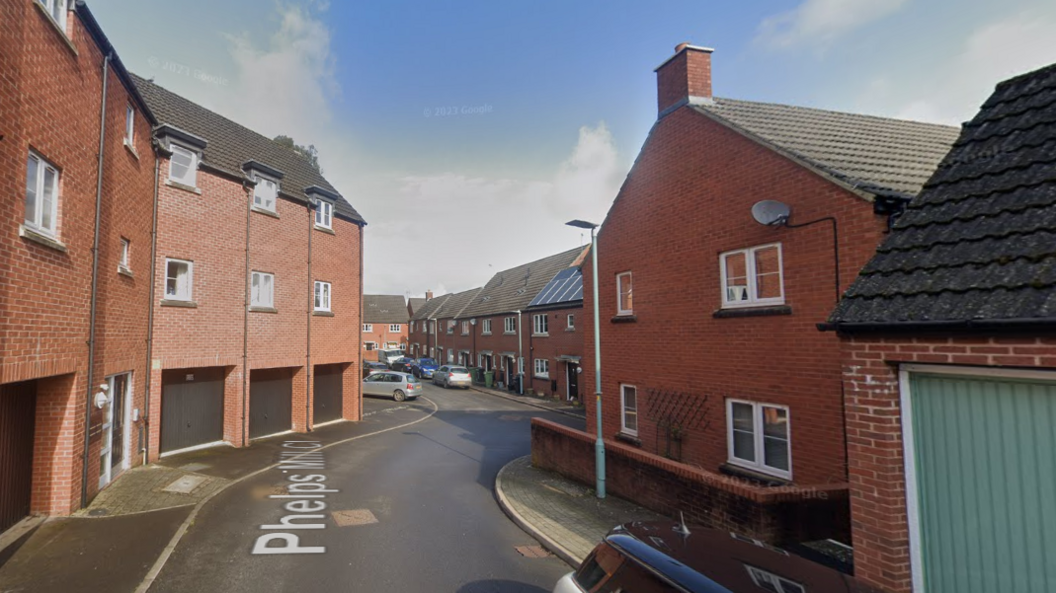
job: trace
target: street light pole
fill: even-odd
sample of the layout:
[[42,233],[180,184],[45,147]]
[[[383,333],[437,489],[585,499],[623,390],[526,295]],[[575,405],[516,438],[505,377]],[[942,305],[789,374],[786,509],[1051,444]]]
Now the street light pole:
[[597,259],[597,246],[595,236],[596,224],[578,220],[574,220],[565,224],[580,228],[589,228],[591,233],[592,273],[593,305],[595,374],[596,440],[595,444],[596,462],[596,497],[603,500],[606,496],[605,479],[606,474],[605,463],[605,449],[602,426],[602,399],[600,340],[600,322],[598,280],[599,273]]

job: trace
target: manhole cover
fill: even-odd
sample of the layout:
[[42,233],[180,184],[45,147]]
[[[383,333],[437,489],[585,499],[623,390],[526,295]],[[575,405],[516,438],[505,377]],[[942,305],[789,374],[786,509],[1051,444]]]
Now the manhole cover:
[[161,491],[175,493],[188,494],[208,479],[203,476],[186,475],[171,483],[166,487]]
[[105,508],[99,508],[90,510],[86,513],[90,516],[105,516],[109,515],[109,510]]
[[549,552],[541,546],[537,545],[529,545],[525,546],[515,546],[515,549],[518,553],[527,558],[544,558],[550,556]]
[[207,468],[211,467],[209,464],[199,463],[196,462],[183,465],[178,468],[188,472],[197,472]]
[[364,525],[378,523],[378,521],[374,514],[368,509],[333,511],[332,515],[336,524],[341,527]]

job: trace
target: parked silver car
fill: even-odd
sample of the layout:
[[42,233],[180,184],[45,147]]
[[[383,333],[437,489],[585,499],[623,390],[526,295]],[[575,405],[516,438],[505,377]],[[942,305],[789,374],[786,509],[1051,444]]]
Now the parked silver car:
[[401,372],[387,372],[383,371],[370,374],[362,380],[362,391],[364,395],[370,395],[390,397],[399,402],[409,398],[416,398],[422,393],[423,387],[419,379],[410,374]]
[[468,388],[472,385],[472,379],[468,369],[466,367],[453,365],[443,365],[433,373],[432,380],[435,385],[441,385],[446,388],[453,386],[458,386]]

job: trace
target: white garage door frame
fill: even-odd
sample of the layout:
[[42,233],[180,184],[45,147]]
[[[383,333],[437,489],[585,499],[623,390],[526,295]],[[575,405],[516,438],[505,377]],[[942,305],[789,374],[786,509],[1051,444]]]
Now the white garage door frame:
[[1028,379],[1056,383],[1056,371],[1034,370],[987,367],[952,366],[906,363],[899,366],[899,382],[901,417],[903,433],[903,452],[908,530],[910,543],[910,552],[912,587],[913,593],[926,593],[924,582],[923,560],[921,546],[921,530],[918,486],[916,476],[916,452],[913,431],[913,413],[911,399],[910,374],[917,373],[940,374],[980,378]]

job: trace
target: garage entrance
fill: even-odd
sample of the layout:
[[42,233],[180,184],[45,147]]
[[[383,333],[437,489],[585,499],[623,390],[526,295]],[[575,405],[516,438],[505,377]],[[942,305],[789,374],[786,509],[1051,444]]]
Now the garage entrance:
[[911,431],[907,436],[907,455],[911,455],[910,501],[916,500],[917,509],[910,508],[911,531],[915,537],[914,578],[930,593],[962,593],[966,591],[1056,591],[1056,565],[1052,560],[1052,538],[1056,530],[1056,465],[1051,454],[1056,448],[1056,384],[1038,380],[913,373],[909,374]]
[[36,381],[0,385],[0,532],[3,532],[29,514],[31,501],[33,453],[36,409]]
[[250,370],[250,402],[249,435],[251,439],[272,435],[290,430],[292,426],[292,369],[287,368],[269,369]]
[[223,441],[223,421],[224,369],[220,367],[170,370],[162,372],[162,400],[160,450],[162,454]]
[[342,418],[343,393],[342,364],[333,364],[331,365],[316,365],[315,370],[313,393],[313,418],[316,425]]

